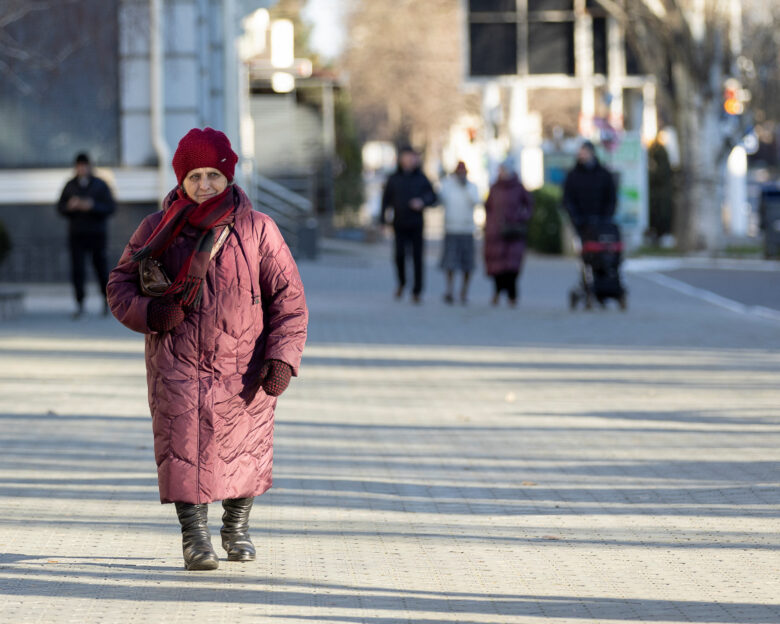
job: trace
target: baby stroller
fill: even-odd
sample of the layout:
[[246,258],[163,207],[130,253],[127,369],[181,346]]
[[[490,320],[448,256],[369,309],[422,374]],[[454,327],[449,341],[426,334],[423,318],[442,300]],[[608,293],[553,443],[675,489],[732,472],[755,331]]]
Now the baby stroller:
[[586,309],[592,309],[594,300],[604,307],[609,299],[616,299],[621,310],[627,309],[627,292],[622,284],[620,275],[623,247],[618,226],[611,222],[601,222],[587,225],[580,230],[582,244],[581,257],[581,283],[570,291],[569,296],[570,309],[575,310],[581,301]]

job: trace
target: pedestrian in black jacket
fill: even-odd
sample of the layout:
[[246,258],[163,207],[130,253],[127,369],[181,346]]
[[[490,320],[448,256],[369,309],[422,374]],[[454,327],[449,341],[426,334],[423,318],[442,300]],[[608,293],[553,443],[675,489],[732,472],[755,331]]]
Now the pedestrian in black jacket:
[[[77,307],[74,318],[78,318],[84,314],[85,285],[85,259],[89,253],[105,300],[109,272],[106,253],[107,247],[107,219],[115,210],[115,201],[107,184],[101,179],[93,175],[89,159],[86,154],[82,153],[75,158],[75,177],[68,181],[63,190],[58,205],[58,212],[67,218],[69,223],[68,235],[71,263],[71,275]],[[104,305],[104,314],[108,314],[108,306]]]
[[387,180],[383,194],[381,212],[381,222],[388,223],[388,209],[393,208],[393,225],[395,236],[395,257],[398,280],[398,285],[395,295],[399,299],[403,294],[406,283],[406,258],[411,248],[414,270],[414,278],[412,290],[413,301],[419,304],[423,285],[423,209],[436,203],[437,198],[430,182],[422,171],[417,153],[410,147],[405,147],[400,151],[398,168]]
[[572,223],[581,237],[583,229],[589,224],[611,221],[615,213],[617,200],[616,186],[612,174],[606,168],[602,166],[595,154],[595,149],[591,141],[584,141],[579,150],[575,167],[568,173],[564,187],[563,204],[570,216]]

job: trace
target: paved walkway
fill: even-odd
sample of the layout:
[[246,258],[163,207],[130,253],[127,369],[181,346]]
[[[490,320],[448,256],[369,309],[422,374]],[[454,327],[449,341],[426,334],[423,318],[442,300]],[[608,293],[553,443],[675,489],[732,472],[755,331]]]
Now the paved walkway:
[[66,320],[67,289],[31,288],[28,303],[35,313],[0,327],[0,622],[183,622],[235,622],[413,624],[533,622],[780,622],[780,407],[780,323],[720,308],[666,288],[640,274],[629,275],[630,311],[568,312],[565,295],[576,271],[571,261],[531,258],[523,282],[523,301],[520,309],[490,308],[488,283],[478,276],[469,307],[448,307],[439,301],[442,279],[432,267],[424,306],[393,301],[388,247],[355,247],[301,265],[311,308],[310,341],[301,373],[277,411],[275,487],[258,501],[253,517],[259,556],[255,564],[222,564],[215,572],[185,573],[182,568],[179,535],[172,507],[158,505],[140,337],[97,315],[76,323]]

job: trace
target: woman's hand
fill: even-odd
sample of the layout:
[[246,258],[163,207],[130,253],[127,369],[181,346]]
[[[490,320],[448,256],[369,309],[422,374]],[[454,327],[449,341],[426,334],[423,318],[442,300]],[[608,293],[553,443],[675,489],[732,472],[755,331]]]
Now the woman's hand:
[[289,365],[282,361],[273,359],[270,359],[265,361],[260,371],[261,384],[265,393],[271,396],[277,397],[282,394],[289,384],[292,374],[292,369]]
[[184,320],[185,314],[181,304],[171,296],[164,296],[166,297],[154,298],[149,304],[147,310],[147,323],[150,329],[161,334],[172,330]]

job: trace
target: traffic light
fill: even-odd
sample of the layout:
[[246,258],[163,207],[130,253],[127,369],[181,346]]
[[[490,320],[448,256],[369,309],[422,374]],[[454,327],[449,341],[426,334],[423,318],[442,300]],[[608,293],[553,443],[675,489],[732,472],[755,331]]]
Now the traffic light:
[[723,107],[725,112],[729,115],[739,115],[743,113],[744,109],[743,100],[744,102],[743,91],[738,80],[732,78],[727,80],[724,85],[724,98]]

